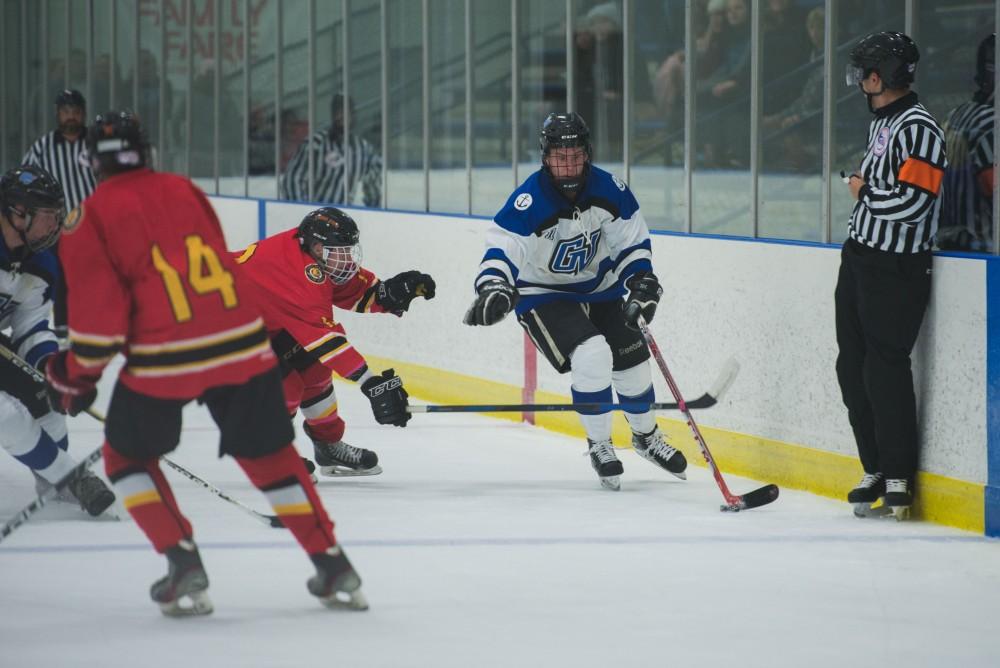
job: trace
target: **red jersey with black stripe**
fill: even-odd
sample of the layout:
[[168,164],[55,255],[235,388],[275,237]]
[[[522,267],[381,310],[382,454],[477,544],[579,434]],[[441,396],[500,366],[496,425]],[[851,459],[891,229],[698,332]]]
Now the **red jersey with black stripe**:
[[339,285],[332,282],[310,255],[302,250],[294,229],[269,237],[234,254],[241,269],[253,287],[253,296],[264,317],[267,330],[273,336],[284,330],[294,338],[312,358],[344,377],[349,377],[364,365],[364,359],[347,340],[343,326],[335,320],[333,307],[360,312],[386,312],[373,300],[378,280],[371,270],[363,268],[345,284]]
[[276,365],[258,309],[246,297],[246,286],[226,248],[219,222],[205,195],[187,178],[142,168],[115,175],[101,182],[93,194],[69,215],[60,245],[60,256],[67,278],[70,350],[67,365],[70,377],[99,377],[105,365],[121,350],[127,359],[119,380],[137,392],[159,398],[195,398],[211,387],[238,384]]

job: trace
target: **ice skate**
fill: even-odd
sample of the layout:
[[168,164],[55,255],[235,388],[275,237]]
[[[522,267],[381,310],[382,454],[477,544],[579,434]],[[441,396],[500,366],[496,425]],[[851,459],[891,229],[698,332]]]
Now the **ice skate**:
[[115,495],[100,478],[88,469],[83,469],[76,477],[67,484],[66,488],[78,502],[83,510],[93,517],[99,516],[115,502]]
[[316,469],[316,465],[310,460],[308,458],[302,457],[302,461],[305,468],[310,477],[311,481],[315,484],[319,481],[315,473]]
[[620,491],[620,477],[623,472],[622,463],[617,459],[612,443],[610,439],[595,441],[588,438],[589,449],[588,453],[593,467],[599,476],[602,487],[615,491]]
[[362,611],[369,609],[368,603],[361,591],[361,580],[339,545],[335,545],[323,553],[310,556],[318,573],[307,580],[308,591],[319,599],[328,608]]
[[213,605],[207,593],[209,583],[196,546],[191,541],[182,540],[177,545],[166,550],[169,567],[168,574],[154,583],[150,590],[151,599],[158,604],[163,614],[172,617],[180,617],[206,615],[213,611]]
[[910,490],[906,479],[886,479],[885,484],[886,489],[884,499],[884,505],[899,522],[910,518],[910,511],[912,503],[912,494]]
[[[55,487],[54,485],[43,478],[32,470],[35,481],[35,488],[37,496],[42,496]],[[67,486],[58,491],[52,500],[63,503],[68,503],[79,506],[79,503],[69,490]]]
[[856,487],[848,493],[847,499],[853,506],[854,515],[859,518],[878,517],[884,517],[891,512],[884,503],[874,506],[885,494],[885,479],[881,473],[870,474],[866,473]]
[[657,426],[653,431],[644,435],[633,432],[632,439],[633,448],[637,454],[675,476],[681,479],[686,479],[686,472],[687,462],[683,453],[669,445],[665,440]]
[[382,470],[378,463],[378,458],[375,452],[353,446],[341,440],[333,443],[317,440],[314,443],[314,456],[320,471],[324,476],[360,476],[381,474]]

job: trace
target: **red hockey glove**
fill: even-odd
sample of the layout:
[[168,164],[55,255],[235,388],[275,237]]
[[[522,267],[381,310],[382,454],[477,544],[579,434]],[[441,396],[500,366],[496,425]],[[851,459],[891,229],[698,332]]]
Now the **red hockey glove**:
[[93,404],[97,394],[96,381],[85,379],[69,379],[67,370],[66,359],[68,352],[62,351],[50,357],[45,369],[50,404],[54,410],[60,413],[74,416],[86,410]]

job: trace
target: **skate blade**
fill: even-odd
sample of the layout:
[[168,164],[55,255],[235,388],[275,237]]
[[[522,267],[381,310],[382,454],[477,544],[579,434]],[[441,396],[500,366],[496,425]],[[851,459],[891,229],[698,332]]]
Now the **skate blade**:
[[176,618],[207,615],[213,612],[214,608],[212,603],[206,591],[203,590],[186,594],[171,602],[158,604],[163,615]]
[[686,472],[684,471],[677,472],[669,471],[668,469],[668,473],[682,480],[686,480],[687,479]]
[[854,504],[853,512],[856,518],[882,518],[890,516],[893,511],[888,507],[884,505],[874,506],[863,502]]
[[364,611],[369,609],[369,605],[360,588],[352,592],[340,591],[335,592],[327,597],[321,597],[320,600],[326,608],[337,609],[355,611]]
[[910,518],[910,506],[897,506],[889,508],[893,517],[898,521],[904,521]]
[[378,465],[368,469],[353,469],[346,467],[333,465],[335,466],[320,466],[319,470],[322,475],[328,477],[352,477],[377,475],[382,473],[382,468]]
[[616,475],[614,476],[610,476],[600,477],[600,481],[603,488],[608,489],[614,491],[620,491],[620,476]]

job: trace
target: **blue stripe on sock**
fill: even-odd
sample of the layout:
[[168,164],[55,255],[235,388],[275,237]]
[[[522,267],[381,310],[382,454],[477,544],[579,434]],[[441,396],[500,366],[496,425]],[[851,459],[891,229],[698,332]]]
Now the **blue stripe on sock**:
[[44,469],[51,465],[55,459],[58,453],[58,448],[56,444],[49,435],[42,431],[41,436],[33,449],[24,454],[15,456],[17,459],[33,470],[39,470]]
[[[603,403],[608,404],[612,403],[612,389],[610,385],[606,388],[595,392],[582,392],[575,389],[571,389],[574,403]],[[594,415],[608,413],[611,409],[600,409],[598,410],[582,410],[577,412],[583,414]]]
[[[655,403],[655,395],[653,387],[651,383],[645,392],[635,396],[630,396],[617,392],[618,398],[621,403]],[[647,410],[635,409],[625,409],[625,412],[636,414],[640,414],[648,412]]]
[[64,452],[68,452],[68,436],[65,436],[59,440],[55,442],[58,448]]

